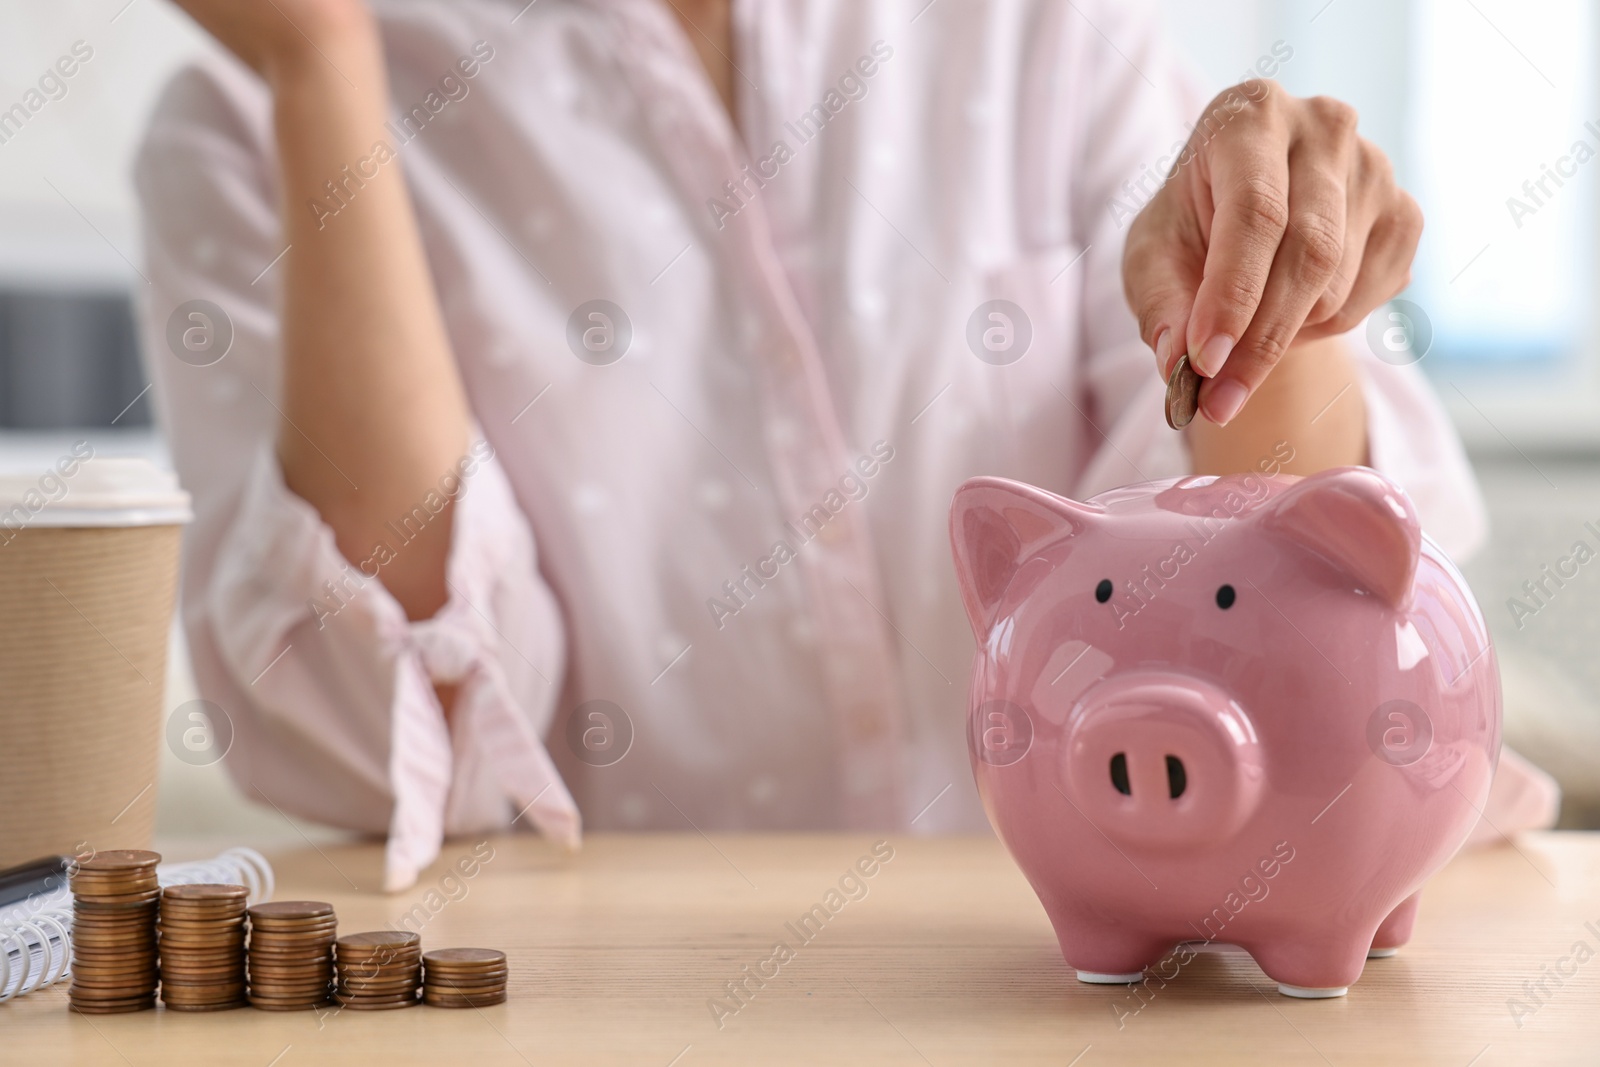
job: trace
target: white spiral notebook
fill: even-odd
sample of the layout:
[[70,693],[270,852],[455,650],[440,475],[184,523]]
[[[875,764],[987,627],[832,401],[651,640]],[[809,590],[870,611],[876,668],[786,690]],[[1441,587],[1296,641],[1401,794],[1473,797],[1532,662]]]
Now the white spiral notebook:
[[[71,977],[72,896],[64,874],[50,879],[45,889],[0,909],[0,1003]],[[156,870],[161,885],[204,883],[240,884],[248,887],[250,905],[272,898],[274,887],[273,871],[267,860],[253,849],[241,847],[227,850],[210,860],[161,864]]]

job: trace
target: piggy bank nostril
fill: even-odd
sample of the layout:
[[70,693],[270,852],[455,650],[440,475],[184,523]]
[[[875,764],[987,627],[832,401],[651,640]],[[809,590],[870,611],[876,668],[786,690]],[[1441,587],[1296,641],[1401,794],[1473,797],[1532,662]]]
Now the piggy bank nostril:
[[1183,762],[1175,756],[1167,755],[1165,759],[1169,788],[1169,794],[1172,799],[1177,799],[1184,793],[1187,783],[1187,775]]
[[1110,764],[1110,773],[1112,784],[1121,794],[1131,796],[1131,788],[1128,775],[1126,754],[1120,752],[1111,757]]

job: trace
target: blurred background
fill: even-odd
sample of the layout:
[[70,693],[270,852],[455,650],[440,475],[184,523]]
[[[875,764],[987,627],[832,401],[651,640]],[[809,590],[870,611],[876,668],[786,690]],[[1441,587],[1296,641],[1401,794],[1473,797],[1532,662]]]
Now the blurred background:
[[[1429,219],[1411,288],[1375,328],[1405,330],[1468,446],[1491,508],[1492,543],[1464,566],[1494,631],[1507,685],[1507,741],[1558,777],[1565,791],[1562,825],[1600,827],[1600,566],[1583,568],[1534,614],[1516,618],[1507,603],[1581,539],[1600,543],[1600,469],[1600,335],[1595,311],[1600,112],[1595,75],[1600,46],[1595,7],[1577,0],[1155,0],[1197,77],[1212,92],[1233,84],[1277,41],[1293,49],[1279,79],[1292,93],[1340,96],[1360,110],[1362,132],[1386,151]],[[0,464],[49,465],[77,440],[89,439],[98,455],[137,454],[166,462],[141,366],[129,298],[144,282],[129,165],[149,110],[170,72],[210,44],[163,0],[57,0],[49,4],[8,4],[0,44],[0,110],[18,100],[78,40],[94,50],[61,95],[19,124],[0,120]],[[220,764],[196,768],[165,753],[158,825],[164,834],[296,840],[328,834],[238,796]],[[167,700],[170,709],[195,697],[180,638],[175,640]]]

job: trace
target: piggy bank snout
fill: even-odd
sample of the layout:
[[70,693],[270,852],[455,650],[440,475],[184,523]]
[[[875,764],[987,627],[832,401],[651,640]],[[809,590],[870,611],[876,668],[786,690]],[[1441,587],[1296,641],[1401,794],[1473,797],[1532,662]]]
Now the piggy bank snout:
[[1231,837],[1256,809],[1266,777],[1255,731],[1243,709],[1225,693],[1207,682],[1165,672],[1115,677],[1087,692],[1074,710],[1068,729],[1061,771],[1063,791],[1098,829],[1121,844],[1179,849],[1214,845]]

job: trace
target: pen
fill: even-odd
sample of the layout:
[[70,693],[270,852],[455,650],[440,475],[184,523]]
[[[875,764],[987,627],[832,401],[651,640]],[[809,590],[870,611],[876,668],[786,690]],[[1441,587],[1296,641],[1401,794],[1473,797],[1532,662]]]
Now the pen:
[[0,908],[39,894],[47,893],[67,884],[72,857],[57,855],[41,858],[0,872]]

